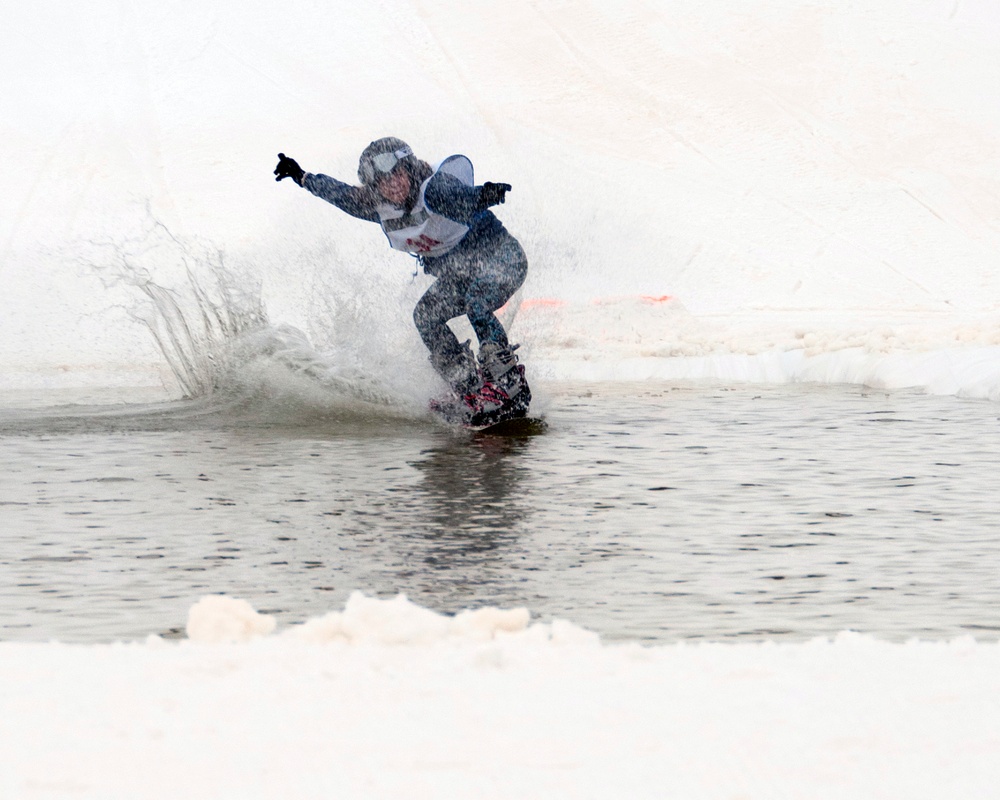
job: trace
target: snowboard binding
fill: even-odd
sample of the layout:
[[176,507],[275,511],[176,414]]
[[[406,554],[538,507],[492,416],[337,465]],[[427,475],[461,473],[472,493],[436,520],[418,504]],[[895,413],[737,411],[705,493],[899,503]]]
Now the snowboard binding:
[[458,422],[466,427],[480,429],[505,421],[525,417],[531,401],[531,393],[525,377],[525,370],[513,352],[519,345],[505,347],[489,342],[481,346],[478,360],[477,381],[471,386],[453,387],[453,396],[431,402],[430,409],[449,421]]

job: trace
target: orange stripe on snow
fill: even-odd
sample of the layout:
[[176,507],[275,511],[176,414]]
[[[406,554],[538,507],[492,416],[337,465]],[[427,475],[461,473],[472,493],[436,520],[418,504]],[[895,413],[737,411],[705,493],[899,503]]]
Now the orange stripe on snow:
[[[519,308],[523,309],[538,308],[559,308],[567,305],[567,301],[554,298],[528,298],[520,301]],[[639,295],[638,299],[644,303],[653,304],[666,303],[674,299],[672,295],[662,295],[658,296],[648,295]],[[590,301],[592,305],[601,305],[617,303],[628,299],[628,297],[614,296],[610,297],[597,298]],[[509,306],[506,304],[497,311],[503,311]]]
[[648,295],[620,295],[616,296],[610,296],[592,299],[590,303],[597,306],[612,305],[637,299],[641,302],[649,304],[657,304],[669,302],[674,299],[672,295],[662,295],[658,296]]
[[[558,308],[566,305],[566,301],[552,298],[531,298],[521,300],[518,306],[519,309],[542,308]],[[504,313],[509,306],[509,302],[496,310],[500,313]]]
[[560,307],[566,305],[566,302],[562,300],[551,298],[530,298],[522,300],[521,305],[522,308],[540,307]]

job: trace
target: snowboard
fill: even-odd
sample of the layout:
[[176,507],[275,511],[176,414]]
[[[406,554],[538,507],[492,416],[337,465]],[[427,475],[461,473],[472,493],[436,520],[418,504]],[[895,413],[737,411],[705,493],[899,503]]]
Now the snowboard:
[[538,435],[544,432],[548,426],[544,419],[537,417],[522,416],[509,418],[486,425],[476,426],[468,425],[462,426],[478,435],[503,436],[517,437]]
[[534,435],[544,430],[548,425],[540,418],[527,416],[530,400],[530,391],[525,390],[523,401],[508,408],[501,409],[488,415],[470,417],[467,409],[462,402],[453,397],[437,399],[430,402],[430,410],[434,415],[448,424],[455,425],[474,432],[497,435]]

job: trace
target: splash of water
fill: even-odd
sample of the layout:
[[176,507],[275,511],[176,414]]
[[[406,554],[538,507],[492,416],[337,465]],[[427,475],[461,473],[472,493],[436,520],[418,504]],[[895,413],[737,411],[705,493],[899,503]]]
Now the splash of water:
[[231,366],[233,344],[246,334],[267,328],[268,319],[261,297],[259,281],[230,267],[223,252],[199,241],[180,239],[161,221],[147,213],[147,219],[138,234],[127,240],[90,243],[101,254],[96,258],[90,254],[91,263],[106,285],[124,284],[141,292],[150,302],[129,309],[130,315],[147,327],[187,399],[204,396],[219,388],[222,377]]
[[425,407],[426,398],[407,392],[367,370],[350,351],[317,351],[306,334],[291,325],[271,325],[262,295],[261,282],[249,267],[227,258],[224,252],[204,241],[182,238],[148,212],[138,232],[127,240],[89,242],[82,258],[107,286],[123,285],[139,292],[145,300],[128,309],[130,316],[148,329],[186,399],[213,398],[226,407],[235,405],[277,418],[298,417],[310,408],[324,415],[410,414]]

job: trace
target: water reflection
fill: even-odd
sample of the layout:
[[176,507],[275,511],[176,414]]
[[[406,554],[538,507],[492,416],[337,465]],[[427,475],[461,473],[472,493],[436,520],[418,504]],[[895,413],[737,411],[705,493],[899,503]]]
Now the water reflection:
[[529,455],[532,445],[530,438],[496,437],[477,437],[470,439],[450,437],[437,445],[421,452],[421,458],[409,464],[420,473],[420,480],[413,485],[409,504],[415,513],[414,527],[402,537],[401,545],[407,547],[407,561],[411,566],[410,580],[421,596],[431,595],[455,608],[481,604],[512,596],[511,588],[517,581],[515,572],[524,566],[525,555],[519,543],[531,513],[522,485],[530,473]]
[[527,474],[526,454],[531,445],[531,439],[507,437],[478,437],[470,440],[453,439],[422,452],[423,459],[409,463],[421,473],[422,479],[415,488],[426,535],[433,537],[447,533],[475,534],[475,538],[489,538],[493,534],[512,531],[524,519],[526,511],[520,499],[519,487]]

